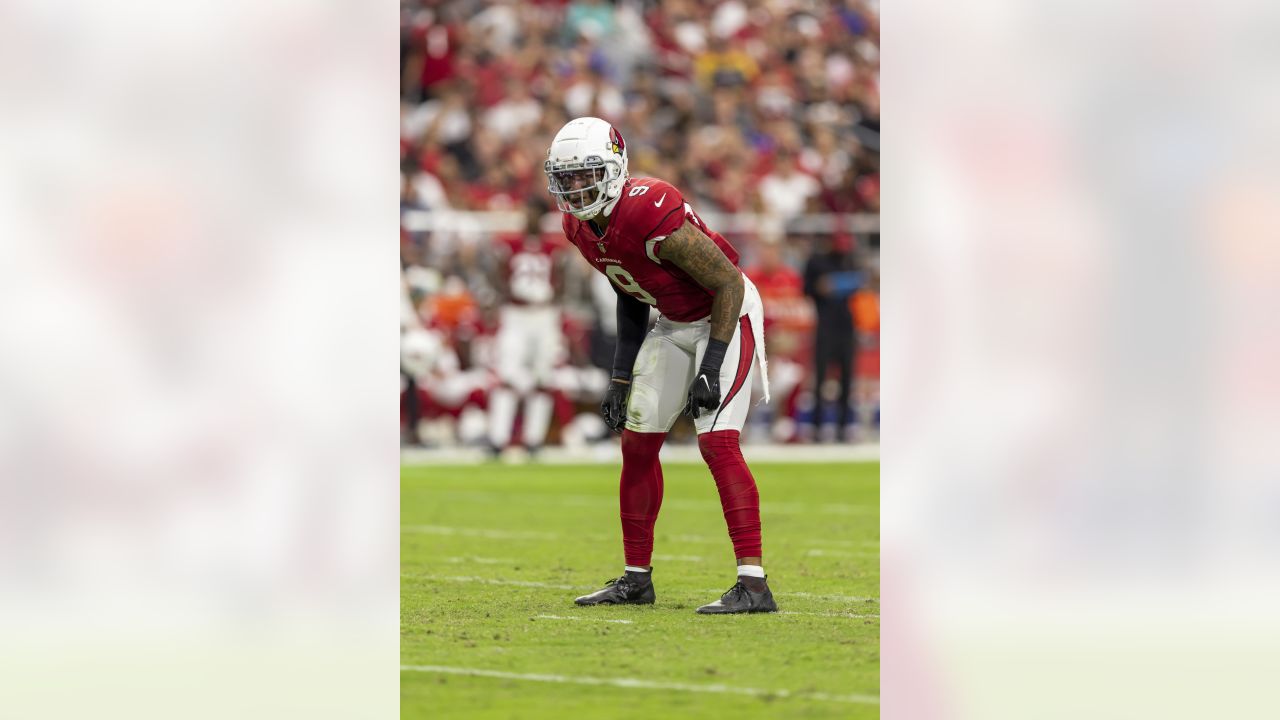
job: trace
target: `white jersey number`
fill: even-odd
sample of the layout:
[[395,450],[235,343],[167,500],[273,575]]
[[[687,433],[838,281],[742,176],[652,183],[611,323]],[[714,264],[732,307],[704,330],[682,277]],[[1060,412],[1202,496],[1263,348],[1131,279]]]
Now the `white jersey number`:
[[656,299],[639,285],[630,273],[620,266],[616,265],[608,265],[605,269],[605,273],[613,283],[625,292],[650,305],[656,305]]
[[545,303],[553,300],[554,292],[552,281],[552,263],[549,257],[542,254],[521,252],[511,258],[510,294],[514,299],[529,303]]

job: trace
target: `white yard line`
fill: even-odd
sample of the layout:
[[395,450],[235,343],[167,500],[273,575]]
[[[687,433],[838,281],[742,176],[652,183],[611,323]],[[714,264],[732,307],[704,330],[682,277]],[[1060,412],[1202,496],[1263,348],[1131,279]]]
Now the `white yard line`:
[[573,616],[563,616],[540,614],[532,617],[540,619],[565,620],[575,621],[580,620],[595,621],[622,624],[634,624],[634,621],[625,619],[597,618]]
[[[598,586],[579,586],[526,581],[496,579],[473,576],[451,576],[408,574],[401,573],[403,578],[451,582],[472,583],[569,590],[589,590],[598,589]],[[774,592],[775,596],[862,603],[869,602],[878,602],[879,598],[826,594],[816,594],[804,592],[783,592]],[[673,591],[679,593],[693,593],[717,596],[725,591],[722,589],[704,589],[706,590]]]
[[838,550],[828,550],[815,548],[806,550],[804,554],[811,557],[840,557],[844,558],[859,557],[879,557],[879,550],[848,551]]
[[879,603],[879,598],[873,597],[862,597],[833,594],[817,594],[805,592],[774,592],[773,594],[777,596],[805,598],[810,599],[829,600],[845,602],[855,602],[859,603],[872,602]]
[[805,544],[822,546],[826,546],[844,548],[879,548],[879,541],[855,541],[832,539],[815,539],[811,538],[804,541]]
[[715,684],[694,684],[647,680],[635,678],[604,678],[547,674],[517,673],[472,668],[426,665],[401,665],[401,671],[446,674],[539,682],[620,687],[624,688],[743,695],[757,697],[795,698],[834,702],[879,705],[879,697],[874,695],[840,695],[824,693],[797,692],[784,689],[771,690]]
[[807,556],[816,557],[848,557],[852,555],[852,553],[844,551],[838,551],[818,549],[807,549],[804,554]]
[[796,611],[778,611],[778,615],[794,615],[824,617],[834,617],[853,618],[860,619],[869,618],[880,619],[880,614],[835,613],[806,612]]
[[480,564],[514,564],[518,562],[512,559],[480,557],[474,556],[469,556],[465,557],[445,557],[441,559],[445,562],[455,564],[475,563]]
[[545,583],[530,581],[504,580],[470,576],[446,576],[406,574],[402,573],[401,578],[407,578],[448,582],[473,583],[525,587],[570,590],[587,590],[594,588],[591,586],[579,586]]
[[402,525],[401,533],[448,535],[457,535],[467,537],[481,537],[493,539],[506,539],[525,540],[530,539],[551,540],[560,539],[559,534],[534,531],[515,531],[432,525]]

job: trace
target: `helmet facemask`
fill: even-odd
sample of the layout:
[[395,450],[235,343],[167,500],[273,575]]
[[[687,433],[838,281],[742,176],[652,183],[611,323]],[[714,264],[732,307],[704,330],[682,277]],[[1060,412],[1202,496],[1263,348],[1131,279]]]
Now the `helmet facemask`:
[[554,163],[548,160],[544,167],[549,181],[548,191],[556,198],[558,210],[572,214],[580,220],[586,220],[595,217],[610,200],[607,190],[610,184],[618,180],[622,174],[621,164],[614,160],[604,160],[597,156],[592,156],[581,162],[570,162]]

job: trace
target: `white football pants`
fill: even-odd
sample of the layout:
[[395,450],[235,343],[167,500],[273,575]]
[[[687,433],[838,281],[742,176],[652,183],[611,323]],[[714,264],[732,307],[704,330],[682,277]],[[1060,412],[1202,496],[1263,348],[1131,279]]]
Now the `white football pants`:
[[[660,316],[644,340],[634,366],[628,405],[626,427],[637,432],[667,432],[686,406],[688,392],[709,341],[710,329],[709,318],[687,323],[676,322]],[[704,410],[694,422],[698,434],[722,430],[742,430],[748,413],[753,379],[758,365],[763,387],[763,398],[767,403],[769,394],[763,332],[763,308],[760,296],[753,283],[743,275],[745,293],[738,324],[726,352],[720,375],[721,404],[717,410]]]

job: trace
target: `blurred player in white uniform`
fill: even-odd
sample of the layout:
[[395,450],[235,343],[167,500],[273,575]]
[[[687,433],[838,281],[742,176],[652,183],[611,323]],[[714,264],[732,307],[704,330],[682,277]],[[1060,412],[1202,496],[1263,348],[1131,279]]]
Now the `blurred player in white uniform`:
[[553,372],[563,361],[565,350],[556,279],[557,246],[543,238],[538,229],[539,214],[531,212],[529,228],[525,236],[511,243],[498,245],[503,255],[496,283],[506,298],[500,312],[494,363],[499,383],[489,394],[489,436],[491,451],[500,453],[511,441],[517,408],[523,403],[522,441],[527,450],[535,454],[544,444],[553,409],[553,398],[549,391],[553,385]]
[[409,412],[409,422],[418,421],[410,430],[410,436],[427,445],[451,445],[456,441],[466,443],[479,442],[484,433],[484,413],[480,408],[489,373],[482,369],[462,370],[458,354],[441,332],[420,326],[405,330],[401,339],[402,409],[416,403],[417,413]]

